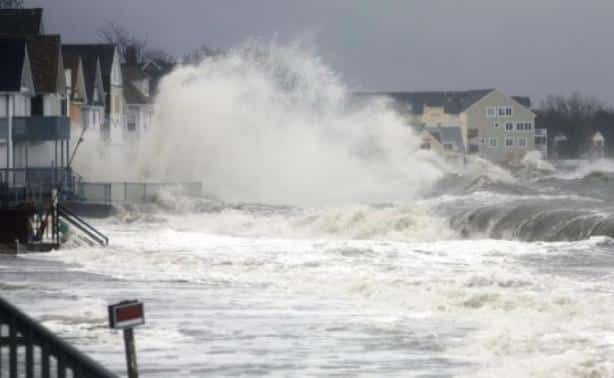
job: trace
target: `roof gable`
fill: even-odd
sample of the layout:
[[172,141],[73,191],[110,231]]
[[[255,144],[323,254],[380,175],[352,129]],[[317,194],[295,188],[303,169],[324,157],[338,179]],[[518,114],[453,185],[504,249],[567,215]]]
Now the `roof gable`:
[[79,55],[71,53],[62,49],[62,56],[65,69],[70,69],[71,78],[70,82],[71,86],[70,90],[71,90],[70,96],[72,101],[80,101],[87,102],[87,92],[85,87],[85,83],[83,63],[81,58]]
[[358,93],[359,96],[385,96],[391,98],[398,105],[406,107],[409,106],[412,113],[417,114],[422,114],[425,107],[442,107],[447,114],[459,114],[493,91],[493,89],[484,89],[482,90],[454,91],[437,91],[415,92],[386,92]]
[[43,33],[43,23],[42,18],[43,10],[40,8],[35,8],[31,9],[0,9],[0,35],[23,36],[29,36],[38,35]]
[[[62,46],[63,54],[79,56],[82,60],[85,87],[89,105],[100,105],[104,104],[104,93],[105,91],[102,73],[101,60],[99,56],[101,52],[100,45],[96,44],[92,45],[78,45],[70,44]],[[98,101],[95,101],[94,91],[98,90]]]
[[487,94],[489,96],[485,96],[470,106],[472,107],[476,105],[487,97],[496,96],[500,96],[514,103],[522,109],[522,110],[527,112],[534,116],[536,114],[529,107],[524,104],[530,105],[531,102],[529,97],[513,96],[514,97],[509,96],[496,89]]
[[62,47],[66,50],[80,55],[84,61],[90,59],[98,59],[100,64],[101,72],[105,91],[109,92],[113,65],[115,59],[118,59],[115,45],[111,44],[67,44]]
[[37,93],[54,93],[65,94],[65,81],[63,75],[63,62],[60,49],[61,45],[59,35],[42,35],[40,36],[31,36],[27,38],[28,52],[32,67],[33,79]]

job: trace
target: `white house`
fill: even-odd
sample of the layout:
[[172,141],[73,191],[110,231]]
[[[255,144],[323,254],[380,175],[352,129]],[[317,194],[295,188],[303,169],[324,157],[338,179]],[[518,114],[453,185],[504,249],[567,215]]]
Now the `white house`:
[[[81,125],[86,131],[88,137],[92,135],[99,139],[103,139],[103,133],[106,137],[105,122],[105,102],[106,96],[103,82],[101,65],[96,49],[84,48],[80,48],[79,45],[63,45],[62,50],[64,55],[72,58],[78,57],[82,64],[85,92],[85,100],[80,104],[81,114]],[[77,138],[83,130],[80,130],[78,135],[73,135]],[[73,112],[71,112],[71,119],[73,119]]]
[[[30,117],[30,103],[35,91],[30,61],[25,38],[18,39],[0,38],[0,74],[0,168],[14,169],[14,149],[12,133],[14,121],[14,117]],[[6,175],[2,174],[2,182],[6,181]]]
[[[64,46],[64,51],[69,51],[72,53],[80,55],[84,62],[86,81],[91,83],[92,94],[90,103],[94,104],[98,104],[100,99],[99,95],[103,96],[104,110],[104,114],[101,125],[101,130],[102,138],[112,145],[120,145],[124,142],[123,138],[126,125],[124,92],[123,87],[123,80],[121,70],[120,54],[114,44],[68,44]],[[98,70],[102,81],[103,93],[99,93],[97,82]],[[95,73],[91,76],[92,68],[95,64]],[[99,123],[94,118],[93,124]],[[96,116],[95,109],[92,118]]]
[[126,140],[136,140],[143,135],[150,125],[153,114],[152,100],[150,90],[150,78],[143,70],[137,61],[136,52],[133,48],[129,48],[126,54],[126,63],[122,65],[124,96],[126,107],[126,111],[127,127],[124,134]]

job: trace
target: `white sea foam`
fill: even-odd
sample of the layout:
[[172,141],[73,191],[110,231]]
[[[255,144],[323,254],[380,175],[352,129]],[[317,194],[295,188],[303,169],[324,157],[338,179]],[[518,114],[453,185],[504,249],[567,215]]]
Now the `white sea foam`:
[[610,159],[599,159],[594,161],[588,160],[579,160],[568,164],[572,164],[573,169],[570,171],[566,171],[555,174],[554,177],[567,180],[575,180],[584,178],[592,174],[599,173],[605,173],[609,174],[614,173],[614,160]]
[[155,108],[154,127],[140,157],[140,173],[145,176],[174,181],[194,180],[203,182],[208,191],[226,200],[270,203],[305,204],[375,202],[409,199],[441,176],[441,163],[433,153],[419,150],[419,140],[409,126],[382,100],[371,101],[361,106],[354,106],[349,92],[336,75],[314,54],[297,43],[290,46],[250,41],[220,57],[205,60],[200,65],[179,67],[162,81]]
[[554,166],[548,162],[543,159],[541,152],[537,151],[528,151],[525,155],[521,161],[522,166],[531,169],[543,172],[553,172],[556,170]]

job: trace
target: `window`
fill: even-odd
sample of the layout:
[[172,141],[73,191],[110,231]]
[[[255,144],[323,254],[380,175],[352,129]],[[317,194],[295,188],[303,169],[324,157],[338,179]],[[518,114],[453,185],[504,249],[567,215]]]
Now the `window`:
[[449,143],[444,143],[444,145],[443,146],[445,150],[451,150],[453,149],[453,145]]
[[527,145],[527,139],[523,137],[522,138],[518,138],[518,146],[521,147],[526,147]]
[[512,115],[512,108],[511,106],[507,106],[506,108],[505,106],[505,114],[507,117],[511,117]]
[[486,110],[486,117],[489,118],[495,118],[497,114],[496,113],[496,107],[487,107]]
[[506,109],[503,107],[498,107],[498,116],[501,117],[505,117],[506,115]]
[[495,128],[499,128],[501,124],[499,122],[495,121],[494,123],[493,121],[493,127]]
[[44,115],[43,110],[43,96],[41,95],[37,95],[31,98],[31,115],[36,116]]
[[507,122],[506,125],[506,131],[513,131],[514,127],[513,123],[509,122]]
[[538,145],[545,145],[546,143],[546,137],[540,136],[539,137],[535,137],[535,144]]
[[505,146],[508,147],[513,147],[513,138],[509,137],[506,137],[505,140]]
[[486,145],[486,138],[481,138],[480,140],[480,144],[484,145],[485,143]]
[[516,125],[516,129],[519,131],[531,131],[533,128],[533,124],[530,122],[518,122]]
[[497,139],[496,137],[493,137],[489,138],[489,146],[492,147],[496,147],[497,145]]
[[472,145],[474,144],[470,145],[469,146],[469,153],[475,153],[479,152],[479,147],[476,145]]

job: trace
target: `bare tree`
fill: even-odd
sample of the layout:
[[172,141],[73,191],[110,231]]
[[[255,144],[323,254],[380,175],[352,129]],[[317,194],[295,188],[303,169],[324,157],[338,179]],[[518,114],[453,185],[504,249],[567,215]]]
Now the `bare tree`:
[[115,44],[122,58],[126,58],[129,48],[133,48],[137,58],[140,62],[142,55],[147,45],[147,41],[136,36],[122,27],[113,22],[106,22],[108,23],[98,29],[99,38],[107,43]]
[[123,27],[113,22],[107,22],[104,26],[99,28],[98,33],[101,40],[116,45],[120,54],[124,61],[133,60],[139,63],[153,59],[158,59],[173,63],[176,59],[170,54],[163,50],[158,48],[148,48],[148,41],[137,36]]
[[569,156],[577,156],[585,150],[590,143],[590,138],[603,120],[605,115],[609,116],[611,112],[603,103],[594,97],[586,96],[576,93],[569,96],[551,95],[544,100],[536,111],[538,117],[536,123],[548,130],[548,136],[552,144],[552,138],[560,134],[566,135],[569,141],[562,152]]
[[198,48],[189,53],[185,54],[182,60],[184,64],[197,64],[206,58],[223,54],[223,52],[221,49],[217,49],[211,48],[205,44],[203,44]]
[[170,63],[174,63],[176,60],[176,58],[164,50],[162,49],[153,48],[151,49],[147,49],[141,53],[141,60],[145,61],[152,60],[159,60]]
[[0,9],[20,9],[24,7],[24,1],[22,0],[0,0]]

